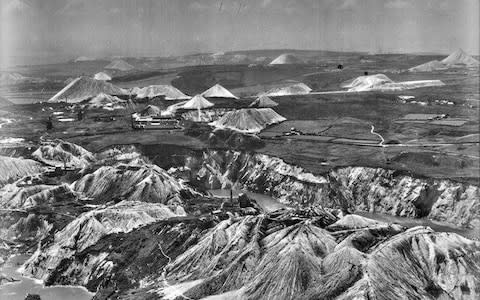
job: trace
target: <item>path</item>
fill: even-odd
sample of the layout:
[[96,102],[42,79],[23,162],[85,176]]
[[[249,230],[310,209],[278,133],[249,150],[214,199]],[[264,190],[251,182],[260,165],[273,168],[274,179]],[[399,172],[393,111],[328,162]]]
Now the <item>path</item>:
[[378,133],[377,133],[374,131],[375,129],[374,125],[371,125],[371,130],[370,132],[375,135],[379,137],[380,137],[381,141],[379,144],[379,146],[384,147],[384,143],[385,141],[383,137],[383,136]]
[[[188,300],[193,300],[193,299],[184,295],[182,291],[169,284],[166,278],[167,268],[172,262],[172,258],[165,253],[162,248],[160,244],[158,244],[160,251],[164,257],[168,259],[168,263],[164,265],[163,269],[162,270],[161,279],[163,283],[165,286],[163,289],[166,295],[164,296],[167,298],[172,298],[169,296],[173,295],[176,297],[176,296],[180,296]],[[167,293],[166,291],[167,289],[172,289]]]

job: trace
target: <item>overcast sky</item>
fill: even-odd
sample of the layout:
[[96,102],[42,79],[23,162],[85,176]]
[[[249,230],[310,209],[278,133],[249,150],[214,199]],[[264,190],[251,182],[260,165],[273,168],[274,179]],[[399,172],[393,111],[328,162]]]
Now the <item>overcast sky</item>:
[[282,48],[388,52],[425,52],[448,53],[460,48],[472,54],[479,54],[479,0],[158,0],[1,0],[1,52],[2,64],[37,63],[68,59],[80,56],[106,56],[110,55],[153,56],[181,55],[186,53],[275,48]]

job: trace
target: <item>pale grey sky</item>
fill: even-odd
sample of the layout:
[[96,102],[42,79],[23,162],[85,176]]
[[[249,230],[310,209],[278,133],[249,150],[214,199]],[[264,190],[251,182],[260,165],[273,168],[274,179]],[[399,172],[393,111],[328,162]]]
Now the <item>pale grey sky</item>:
[[209,52],[250,49],[283,48],[354,51],[396,52],[433,52],[446,54],[460,48],[472,54],[479,54],[479,0],[158,0],[1,0],[1,64],[35,63],[69,59],[78,56],[105,56],[109,55],[154,56],[178,55],[197,52]]

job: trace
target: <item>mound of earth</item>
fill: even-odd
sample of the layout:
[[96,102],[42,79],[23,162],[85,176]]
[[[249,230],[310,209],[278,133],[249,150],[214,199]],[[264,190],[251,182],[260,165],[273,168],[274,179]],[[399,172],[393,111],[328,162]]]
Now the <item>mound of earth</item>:
[[443,70],[448,69],[448,66],[445,64],[437,60],[433,60],[433,61],[428,62],[409,69],[410,72],[430,72],[439,70]]
[[236,110],[228,112],[218,120],[211,123],[211,125],[221,129],[225,128],[234,130],[245,133],[257,133],[261,131],[270,125],[282,122],[287,119],[280,115],[270,108],[261,108],[259,109],[244,109]]
[[459,65],[463,65],[469,67],[478,67],[479,65],[479,61],[469,55],[461,49],[458,49],[458,50],[454,52],[444,59],[441,62],[445,64],[451,66]]
[[289,86],[283,87],[279,87],[271,89],[268,91],[264,93],[259,94],[260,98],[262,96],[277,96],[298,95],[302,95],[310,93],[313,90],[305,84],[303,83],[297,83],[299,84],[294,84]]
[[133,68],[135,67],[128,63],[123,60],[119,59],[120,60],[114,60],[112,62],[103,68],[107,69],[122,71],[129,71],[135,69]]
[[40,172],[43,168],[41,164],[33,160],[29,159],[17,158],[4,156],[0,156],[0,187],[10,182],[12,182],[22,177],[29,175],[35,174]]
[[274,107],[278,106],[278,103],[274,101],[267,96],[264,95],[259,97],[249,105],[249,107],[256,108],[267,108]]
[[99,72],[94,75],[94,79],[97,80],[104,81],[108,81],[112,80],[112,77],[106,73],[104,72]]
[[393,83],[393,82],[390,78],[383,74],[374,74],[376,75],[371,75],[361,76],[354,79],[346,82],[341,85],[342,88],[347,88],[350,90],[348,91],[354,90],[358,91],[359,90],[363,90],[372,89],[377,87],[377,88],[386,83]]
[[181,203],[183,198],[189,197],[196,193],[188,187],[171,176],[167,172],[156,165],[144,164],[124,164],[122,163],[114,166],[103,166],[91,173],[84,176],[72,184],[74,190],[94,199],[99,200],[122,200],[139,201],[159,203]]
[[79,62],[94,61],[95,59],[90,57],[82,56],[78,57],[73,61],[75,62]]
[[364,217],[358,215],[352,214],[350,214],[343,217],[339,220],[333,224],[329,226],[330,229],[339,230],[356,229],[370,227],[380,224],[380,222]]
[[415,81],[395,82],[383,74],[377,74],[373,75],[360,76],[354,79],[346,82],[341,85],[342,88],[347,88],[349,92],[379,91],[397,91],[402,90],[413,89],[423,87],[437,86],[441,86],[445,85],[442,81],[438,80],[423,80]]
[[104,81],[98,80],[93,79],[88,77],[78,77],[72,81],[58,93],[48,100],[48,102],[59,102],[78,103],[88,99],[96,96],[101,93],[112,95],[125,95],[128,93],[122,89]]
[[[110,233],[101,222],[103,215],[94,220],[80,217],[55,236],[55,240],[41,247],[26,264],[26,271],[36,277],[45,279],[48,284],[84,284],[89,290],[97,292],[96,299],[119,298],[138,299],[173,298],[200,299],[211,296],[222,298],[235,296],[239,299],[357,299],[411,299],[416,298],[435,299],[449,296],[455,299],[475,299],[479,297],[480,243],[452,233],[438,233],[426,227],[416,227],[408,230],[398,225],[378,224],[352,230],[338,230],[327,227],[337,221],[336,217],[319,207],[309,209],[281,210],[257,216],[233,217],[219,222],[211,218],[159,221],[134,229],[117,225],[120,233]],[[55,258],[54,253],[65,259]]]
[[185,103],[182,107],[183,109],[190,110],[199,110],[212,107],[214,106],[214,104],[207,100],[202,96],[200,95],[196,95],[190,100]]
[[78,145],[68,142],[60,140],[56,140],[44,144],[31,154],[33,157],[38,160],[49,165],[56,166],[62,166],[66,165],[71,166],[78,168],[82,168],[87,166],[91,163],[95,161],[95,159],[92,153]]
[[239,99],[228,90],[219,84],[217,84],[200,94],[204,97],[209,98],[224,98]]
[[270,65],[276,65],[295,64],[301,64],[304,62],[293,54],[283,53],[285,54],[282,54],[276,58],[271,62],[270,61]]
[[140,113],[141,116],[157,116],[161,115],[161,111],[160,107],[153,105],[149,105],[145,107]]
[[170,85],[153,85],[148,87],[140,88],[134,88],[131,93],[137,96],[135,97],[141,99],[146,98],[152,98],[160,96],[164,96],[166,100],[187,100],[191,98],[176,88]]
[[119,98],[118,97],[109,95],[104,93],[101,93],[91,99],[85,104],[87,108],[108,108],[112,109],[125,108],[127,101]]

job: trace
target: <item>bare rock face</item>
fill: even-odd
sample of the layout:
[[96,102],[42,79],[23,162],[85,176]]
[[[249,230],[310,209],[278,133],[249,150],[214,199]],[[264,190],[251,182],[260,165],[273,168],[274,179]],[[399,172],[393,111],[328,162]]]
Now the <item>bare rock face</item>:
[[[456,234],[444,233],[437,233],[428,228],[416,227],[395,236],[373,249],[362,263],[363,273],[359,280],[348,289],[339,299],[440,299],[478,299],[479,274],[480,260],[478,255],[479,251],[479,243],[468,240]],[[319,293],[314,293],[312,299],[318,299]]]
[[[136,228],[128,232],[116,232],[106,235],[90,246],[81,251],[72,251],[55,265],[45,259],[33,261],[27,265],[27,272],[32,270],[37,274],[44,274],[46,284],[67,284],[83,285],[91,291],[96,291],[96,299],[110,299],[115,294],[133,287],[139,288],[161,281],[165,266],[171,262],[169,257],[176,257],[197,243],[204,234],[217,223],[211,218],[177,218],[162,220],[147,224]],[[143,294],[139,299],[147,299],[147,295]]]
[[263,155],[240,152],[229,151],[225,152],[221,151],[211,151],[205,153],[200,161],[190,160],[187,166],[193,170],[198,169],[198,178],[207,188],[212,189],[227,188],[235,184],[246,188],[250,190],[272,195],[284,202],[288,202],[293,203],[297,199],[296,201],[303,202],[319,197],[324,193],[322,189],[327,182],[325,178],[320,176],[316,176],[299,167],[290,165],[278,158],[274,158]]
[[[243,299],[433,299],[441,298],[478,299],[480,288],[480,243],[452,233],[438,233],[426,227],[417,227],[407,230],[401,226],[383,223],[356,216],[337,219],[322,209],[310,210],[281,210],[264,215],[233,218],[218,222],[213,219],[171,219],[157,222],[125,232],[111,233],[103,236],[64,257],[58,264],[47,263],[38,256],[27,263],[27,271],[36,261],[37,274],[43,273],[49,284],[82,284],[97,292],[96,299],[119,297],[123,299],[153,299],[162,297],[200,299],[214,295]],[[68,236],[76,236],[65,232],[63,240],[57,240],[46,250],[50,255],[60,244],[74,246]],[[89,226],[99,232],[99,227]]]
[[463,299],[474,299],[479,297],[480,272],[479,243],[468,240],[456,234],[444,233],[436,233],[431,230],[422,228],[413,228],[393,238],[382,246],[372,251],[366,264],[366,274],[361,280],[370,283],[371,287],[367,292],[379,298],[384,299],[423,297]]
[[119,199],[123,200],[138,201],[161,203],[180,203],[183,196],[187,197],[193,194],[193,190],[169,175],[166,171],[155,165],[145,164],[119,164],[114,166],[105,166],[101,167],[92,173],[84,176],[80,179],[72,184],[74,190],[97,200],[114,200]]
[[25,242],[33,245],[46,236],[52,229],[57,230],[61,229],[74,218],[89,208],[83,207],[79,202],[79,195],[71,189],[68,184],[48,184],[39,177],[32,177],[28,176],[19,180],[0,189],[0,202],[1,216],[0,237],[12,241],[17,240]]
[[[180,288],[187,282],[195,282],[194,286],[183,292],[184,296],[197,299],[212,295],[226,295],[230,293],[239,293],[241,299],[341,299],[401,299],[451,297],[455,299],[474,299],[478,298],[480,260],[478,255],[480,244],[463,238],[455,234],[436,233],[429,229],[417,227],[402,233],[390,228],[389,235],[378,235],[371,244],[360,250],[351,246],[337,247],[342,238],[333,238],[336,232],[328,232],[306,221],[292,225],[256,240],[249,240],[246,236],[249,228],[256,228],[252,219],[245,219],[231,224],[220,223],[215,229],[219,236],[207,234],[203,240],[182,255],[177,257],[171,267],[167,268],[169,278],[183,282],[173,286]],[[375,233],[379,228],[366,227],[363,232]],[[170,288],[155,289],[159,296],[170,290]],[[237,244],[244,244],[243,251],[239,251]],[[205,259],[207,252],[212,259]]]
[[123,232],[128,232],[137,227],[154,222],[158,220],[165,219],[177,216],[170,208],[162,204],[130,201],[125,201],[106,208],[93,210],[83,214],[71,222],[59,232],[55,233],[52,239],[39,247],[35,254],[25,263],[25,272],[43,280],[48,280],[49,274],[48,269],[56,269],[62,260],[82,251],[98,242],[102,237],[112,233]]
[[33,160],[29,159],[17,158],[4,156],[0,156],[0,187],[17,180],[23,176],[35,174],[41,172],[42,168],[43,168],[41,164]]
[[70,187],[68,184],[52,185],[41,184],[24,186],[20,185],[21,181],[11,184],[9,184],[0,190],[0,207],[4,208],[19,209],[27,209],[35,207],[39,205],[46,205],[65,200],[74,200],[79,196]]
[[56,140],[41,146],[31,155],[36,159],[47,164],[55,166],[62,166],[66,165],[71,166],[78,168],[82,168],[87,166],[91,163],[95,161],[95,159],[92,153],[82,147],[72,143],[60,140]]
[[[188,170],[193,182],[204,188],[227,188],[234,186],[269,195],[300,208],[284,208],[263,214],[245,215],[225,206],[222,215],[205,213],[197,216],[187,216],[181,205],[188,204],[204,205],[213,199],[206,197],[194,197],[196,192],[164,170],[146,162],[137,154],[112,153],[117,157],[122,155],[127,163],[97,164],[95,158],[87,159],[88,153],[62,146],[63,151],[86,163],[72,178],[78,179],[70,185],[27,179],[0,188],[0,208],[9,211],[0,215],[0,225],[11,229],[0,232],[1,239],[28,239],[37,243],[37,250],[23,267],[25,274],[44,280],[46,284],[82,285],[96,294],[94,299],[213,299],[347,299],[478,299],[480,295],[480,243],[453,233],[438,233],[427,227],[407,228],[346,213],[355,209],[411,217],[426,217],[469,227],[480,226],[478,187],[445,180],[419,179],[390,170],[370,168],[341,168],[321,176],[289,164],[280,159],[252,153],[211,151],[187,159],[183,170]],[[106,153],[96,157],[107,161],[111,155]],[[343,213],[331,214],[341,208]]]
[[433,220],[444,221],[458,226],[471,227],[478,227],[480,220],[480,190],[478,186],[453,182],[446,180],[420,179],[400,174],[392,170],[356,167],[352,168],[342,168],[331,174],[339,184],[337,188],[344,191],[349,196],[348,202],[358,209],[373,212],[377,212],[409,217],[427,217]]
[[433,220],[447,222],[454,225],[472,228],[480,228],[480,190],[478,186],[445,180],[425,179],[411,177],[396,171],[378,168],[356,167],[339,168],[324,175],[315,175],[295,166],[286,163],[281,159],[258,154],[230,151],[210,151],[204,153],[203,158],[191,159],[185,164],[192,170],[197,170],[197,181],[207,189],[227,188],[234,186],[273,196],[282,202],[294,205],[304,205],[317,204],[328,207],[352,211],[359,210],[415,218],[426,217]]

